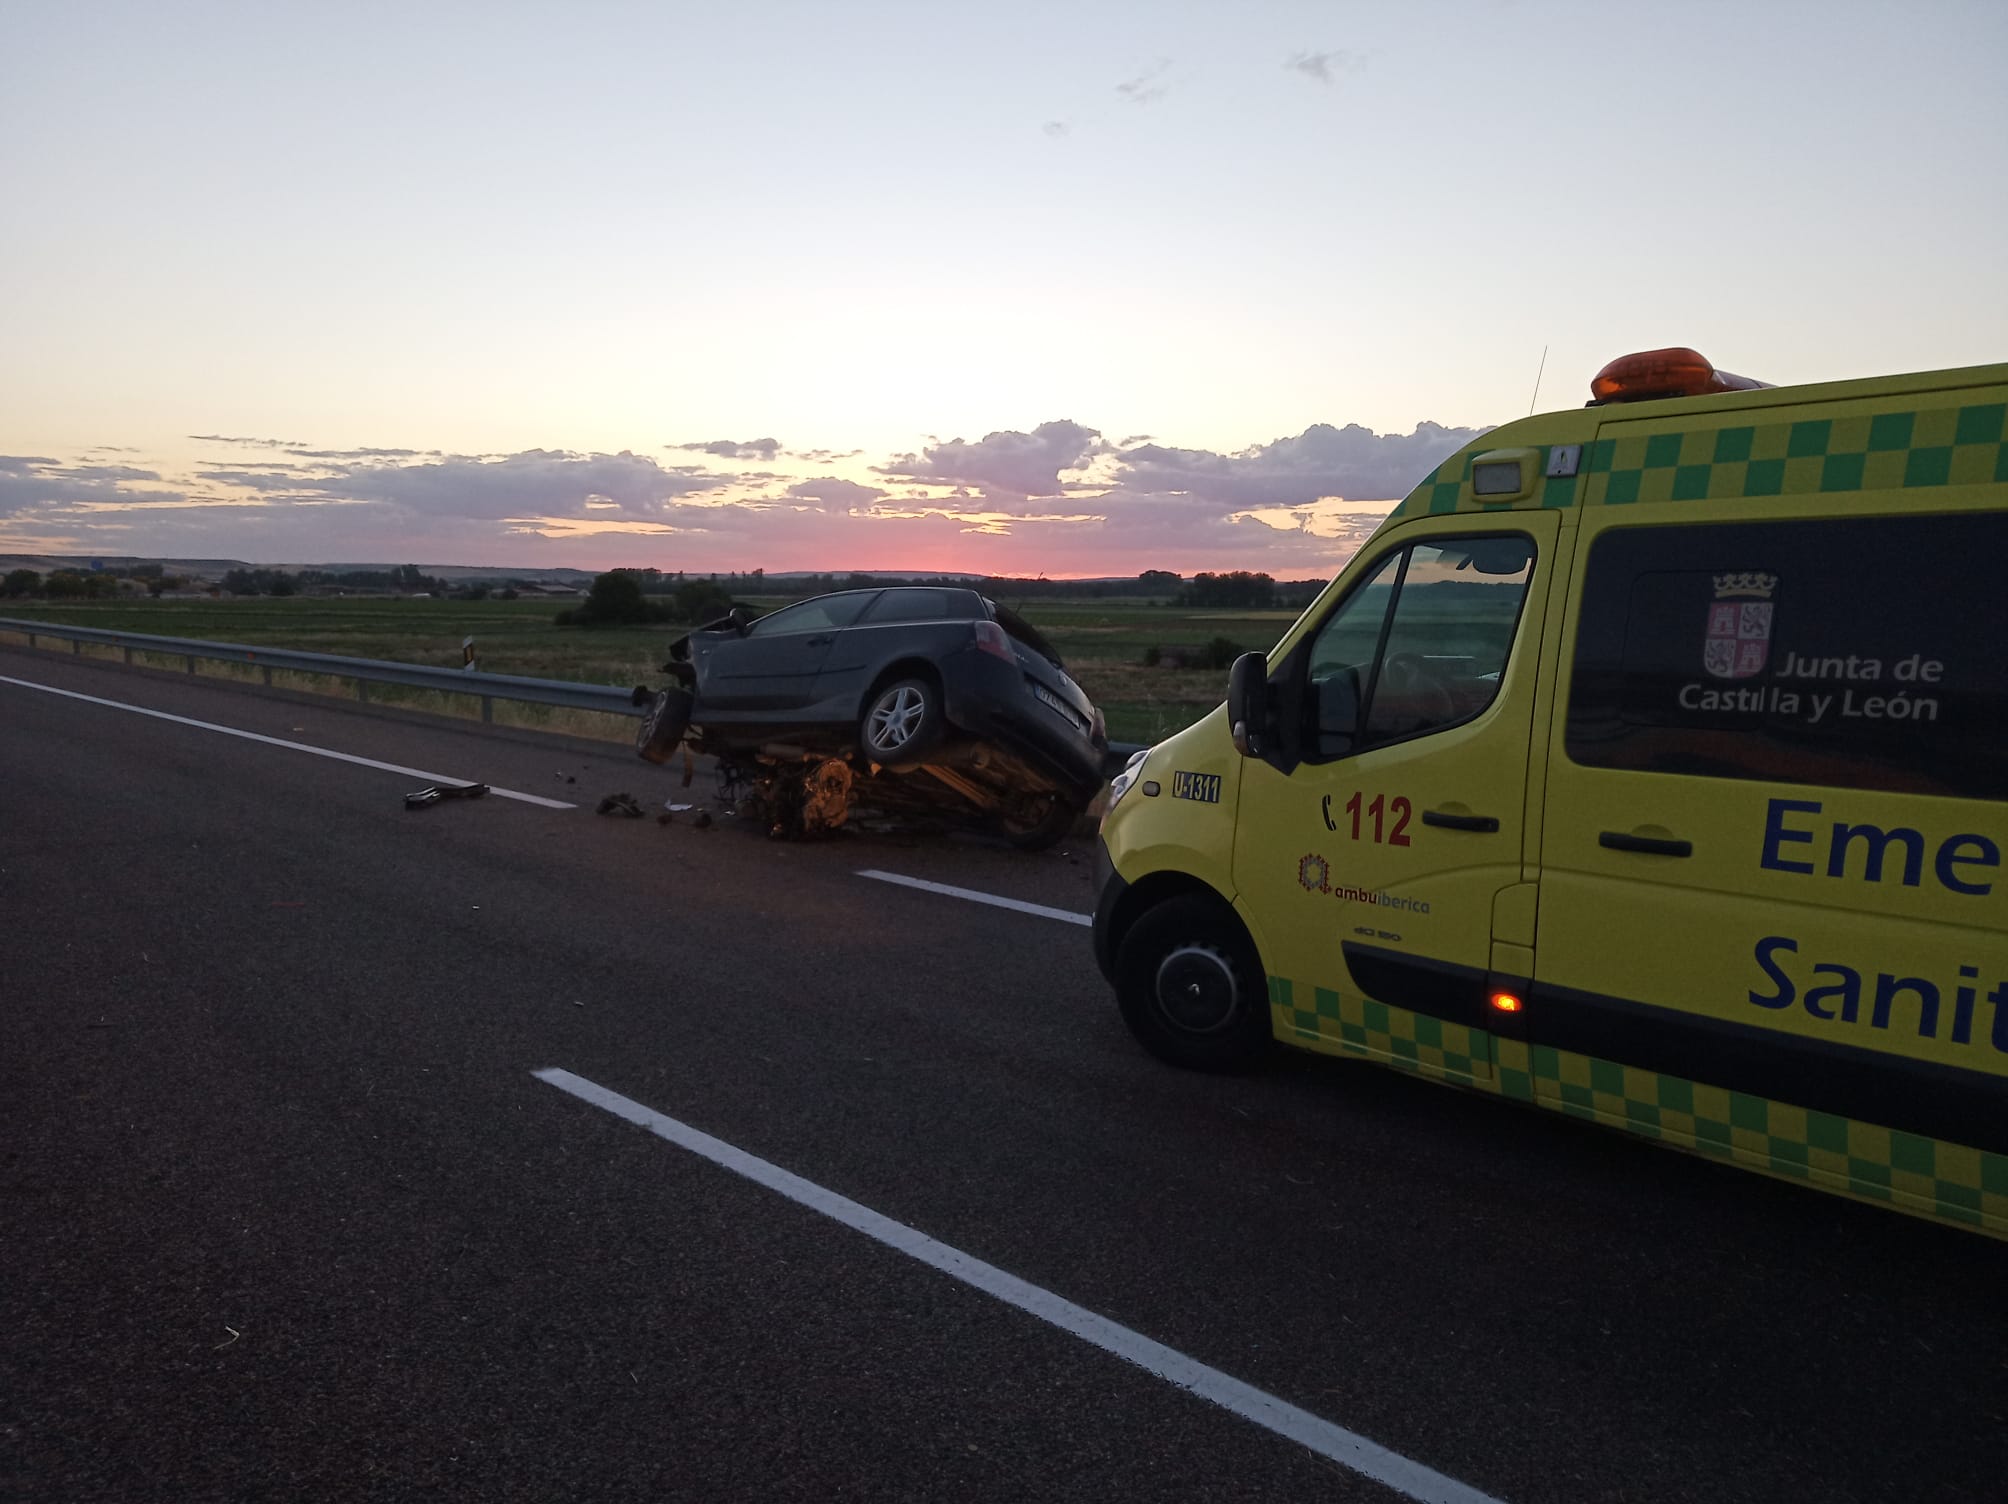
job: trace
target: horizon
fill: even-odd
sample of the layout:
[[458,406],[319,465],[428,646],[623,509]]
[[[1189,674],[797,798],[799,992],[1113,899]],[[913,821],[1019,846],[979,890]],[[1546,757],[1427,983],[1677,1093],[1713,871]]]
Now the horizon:
[[1583,401],[1591,374],[1616,355],[1677,344],[1776,385],[2000,362],[2008,353],[2008,300],[1986,295],[2008,227],[2008,96],[1989,71],[2008,48],[2008,8],[1954,1],[1643,8],[1477,0],[1349,14],[1320,3],[1022,5],[1003,17],[898,1],[726,11],[616,5],[569,13],[518,5],[176,12],[115,0],[17,15],[0,62],[0,184],[23,212],[0,245],[0,285],[35,290],[0,309],[0,553],[236,559],[261,568],[300,558],[476,558],[472,568],[831,572],[830,557],[888,560],[879,572],[1116,579],[1152,568],[1330,578],[1399,499],[1442,458],[1503,421]]

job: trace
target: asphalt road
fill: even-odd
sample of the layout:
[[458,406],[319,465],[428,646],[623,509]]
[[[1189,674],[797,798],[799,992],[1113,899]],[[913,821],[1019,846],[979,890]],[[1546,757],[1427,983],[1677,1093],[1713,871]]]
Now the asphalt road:
[[1397,1499],[1390,1489],[536,1078],[568,1070],[1500,1500],[1998,1500],[2008,1495],[2008,1252],[2000,1245],[1360,1065],[1293,1058],[1253,1079],[1201,1079],[1157,1065],[1129,1042],[1076,925],[860,878],[873,868],[1081,912],[1093,906],[1087,849],[1026,856],[970,840],[868,836],[784,846],[741,828],[596,817],[599,796],[627,789],[655,808],[676,778],[606,749],[0,649],[0,675],[559,800],[570,810],[494,798],[406,813],[412,778],[0,682],[0,1496],[10,1500],[466,1499]]

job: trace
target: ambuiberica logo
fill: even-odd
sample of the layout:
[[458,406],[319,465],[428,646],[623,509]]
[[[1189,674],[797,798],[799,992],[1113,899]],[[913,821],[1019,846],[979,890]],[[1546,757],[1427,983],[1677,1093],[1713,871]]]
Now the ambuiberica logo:
[[1713,575],[1715,600],[1709,606],[1702,662],[1707,672],[1717,678],[1733,680],[1752,677],[1766,668],[1774,608],[1771,597],[1779,581],[1775,575],[1761,572],[1742,572]]
[[1306,891],[1327,895],[1345,901],[1361,903],[1389,909],[1427,915],[1431,909],[1427,901],[1406,898],[1383,891],[1333,883],[1329,863],[1321,854],[1309,853],[1301,858],[1298,867],[1297,880]]

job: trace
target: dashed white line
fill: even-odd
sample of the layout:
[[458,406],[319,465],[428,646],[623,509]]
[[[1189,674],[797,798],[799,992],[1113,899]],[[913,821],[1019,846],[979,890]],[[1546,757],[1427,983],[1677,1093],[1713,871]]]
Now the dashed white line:
[[1345,1429],[823,1187],[566,1070],[551,1067],[533,1072],[535,1077],[927,1265],[1132,1364],[1189,1393],[1300,1444],[1338,1464],[1413,1499],[1431,1504],[1499,1504],[1491,1496]]
[[939,883],[879,870],[866,869],[858,872],[858,876],[937,894],[1021,912],[1040,917],[1082,926],[1093,926],[1093,915],[1041,905],[970,889]]
[[[393,772],[434,783],[469,783],[473,780],[421,770],[181,716],[0,675],[0,682],[208,731],[374,769]],[[490,786],[489,795],[552,809],[573,809],[576,804],[503,788]]]

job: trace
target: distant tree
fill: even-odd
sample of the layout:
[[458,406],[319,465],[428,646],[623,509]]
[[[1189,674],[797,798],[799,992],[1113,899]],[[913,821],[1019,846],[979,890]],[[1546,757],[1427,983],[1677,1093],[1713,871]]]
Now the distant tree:
[[640,581],[632,571],[616,569],[596,576],[583,605],[559,615],[558,624],[593,627],[641,624],[650,619],[652,611],[642,592]]
[[724,614],[733,604],[731,593],[725,588],[710,580],[691,580],[679,585],[672,594],[673,609],[677,618],[685,622],[700,622]]
[[497,600],[512,601],[519,598],[519,591],[512,585],[505,585],[496,595]]
[[72,570],[60,570],[51,573],[43,582],[43,592],[49,599],[86,599],[91,593],[91,585],[84,575]]
[[274,572],[267,585],[267,592],[274,597],[291,597],[297,593],[297,586],[292,576],[282,572]]
[[22,568],[10,571],[0,583],[0,594],[10,598],[17,598],[35,595],[41,590],[43,584],[42,577],[36,570]]
[[259,584],[252,570],[240,569],[228,570],[221,581],[222,589],[228,593],[240,596],[251,596],[259,593]]
[[1223,574],[1199,573],[1179,592],[1178,601],[1184,606],[1265,608],[1275,605],[1276,584],[1268,573],[1233,571]]

